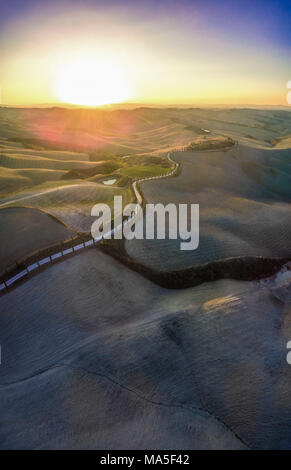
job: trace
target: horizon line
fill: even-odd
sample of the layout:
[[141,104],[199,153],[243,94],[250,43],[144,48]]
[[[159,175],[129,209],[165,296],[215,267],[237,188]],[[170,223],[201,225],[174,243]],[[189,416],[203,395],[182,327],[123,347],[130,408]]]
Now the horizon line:
[[243,104],[231,103],[218,103],[216,104],[212,103],[202,104],[192,103],[188,104],[180,103],[155,103],[133,102],[121,102],[119,103],[111,103],[100,105],[93,106],[73,104],[67,103],[42,103],[20,104],[9,104],[1,103],[0,108],[63,108],[86,109],[90,109],[94,110],[98,109],[115,108],[127,106],[136,107],[164,107],[168,107],[177,108],[181,107],[192,108],[206,108],[210,107],[213,108],[220,107],[229,108],[234,107],[238,108],[259,107],[282,108],[291,109],[291,106],[287,104],[265,104],[247,103]]

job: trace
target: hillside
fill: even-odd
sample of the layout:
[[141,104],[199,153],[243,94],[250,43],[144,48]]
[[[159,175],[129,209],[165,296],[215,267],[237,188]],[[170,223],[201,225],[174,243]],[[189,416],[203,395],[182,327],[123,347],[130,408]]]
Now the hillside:
[[65,261],[39,274],[1,298],[0,330],[5,359],[1,366],[0,395],[0,409],[3,422],[0,433],[1,448],[46,449],[56,448],[89,449],[246,449],[291,448],[290,431],[291,416],[289,400],[290,380],[286,358],[286,342],[290,337],[290,310],[286,290],[290,289],[290,276],[267,280],[263,283],[223,280],[180,291],[162,289],[95,249]]
[[283,257],[291,254],[289,242],[291,236],[290,211],[291,189],[291,150],[254,149],[250,147],[239,145],[224,151],[190,151],[173,153],[173,158],[181,164],[181,173],[173,178],[141,183],[143,194],[148,203],[192,203],[200,205],[200,240],[198,249],[193,251],[180,251],[180,240],[134,240],[125,242],[127,253],[137,261],[149,267],[162,271],[181,269],[215,260],[233,257],[248,256]]
[[138,183],[144,203],[195,203],[200,205],[200,244],[196,251],[180,251],[180,240],[112,240],[80,249],[41,265],[6,289],[4,283],[0,298],[1,363],[0,374],[0,448],[11,449],[291,449],[289,391],[291,386],[286,344],[290,340],[291,240],[290,208],[291,194],[290,111],[269,109],[145,108],[118,110],[42,108],[34,109],[0,108],[0,209],[1,241],[0,271],[25,269],[25,263],[15,266],[15,262],[31,255],[35,267],[39,255],[48,257],[48,247],[57,245],[57,252],[75,235],[91,232],[91,207],[100,201],[112,205],[114,195],[122,195],[125,203],[135,199],[131,183],[142,178],[157,178]]

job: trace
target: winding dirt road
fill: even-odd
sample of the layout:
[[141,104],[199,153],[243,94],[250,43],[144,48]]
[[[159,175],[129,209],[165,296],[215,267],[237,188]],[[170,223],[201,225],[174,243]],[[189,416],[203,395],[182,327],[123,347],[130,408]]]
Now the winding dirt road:
[[[8,288],[12,286],[19,281],[22,280],[41,267],[52,264],[55,261],[61,259],[65,256],[75,254],[85,248],[88,248],[93,246],[104,238],[111,238],[114,234],[122,229],[127,224],[125,222],[102,236],[80,243],[80,241],[75,245],[69,248],[57,252],[39,259],[32,264],[27,266],[24,270],[13,274],[14,275],[0,282],[0,293],[4,293],[8,291]],[[167,158],[174,166],[170,173],[164,175],[139,179],[133,182],[132,186],[138,205],[135,215],[136,219],[140,214],[140,207],[142,206],[143,200],[142,196],[136,184],[149,180],[165,178],[174,175],[180,165],[171,158],[170,151],[167,156]],[[8,202],[0,206],[6,206],[9,202]]]

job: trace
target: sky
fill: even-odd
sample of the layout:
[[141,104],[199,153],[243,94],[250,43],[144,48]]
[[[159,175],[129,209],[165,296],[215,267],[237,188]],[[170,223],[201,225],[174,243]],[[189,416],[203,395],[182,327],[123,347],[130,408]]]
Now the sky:
[[213,105],[224,104],[243,105],[247,104],[270,105],[286,105],[287,82],[291,80],[291,0],[219,0],[145,0],[49,0],[0,0],[0,80],[2,104],[12,105],[49,104],[64,102],[91,105],[122,101],[150,104]]

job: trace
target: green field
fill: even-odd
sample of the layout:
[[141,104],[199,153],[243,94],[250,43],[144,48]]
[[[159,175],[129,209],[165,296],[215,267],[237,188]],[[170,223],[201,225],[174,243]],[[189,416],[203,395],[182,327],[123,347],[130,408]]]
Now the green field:
[[121,174],[129,177],[135,179],[147,177],[157,176],[164,175],[168,173],[169,173],[169,169],[161,166],[159,165],[137,165],[133,167],[126,167],[121,169],[120,172]]

